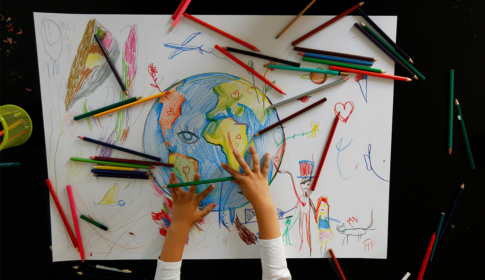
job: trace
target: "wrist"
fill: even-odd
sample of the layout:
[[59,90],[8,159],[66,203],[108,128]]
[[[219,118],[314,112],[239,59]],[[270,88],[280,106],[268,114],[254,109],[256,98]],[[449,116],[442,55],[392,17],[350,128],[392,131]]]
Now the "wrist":
[[191,225],[180,223],[176,223],[172,222],[169,227],[167,233],[167,235],[172,234],[186,238],[190,230],[191,226]]
[[274,204],[271,198],[270,197],[265,199],[257,201],[251,203],[255,211],[260,212],[264,211],[264,212],[273,210],[276,211],[275,208]]

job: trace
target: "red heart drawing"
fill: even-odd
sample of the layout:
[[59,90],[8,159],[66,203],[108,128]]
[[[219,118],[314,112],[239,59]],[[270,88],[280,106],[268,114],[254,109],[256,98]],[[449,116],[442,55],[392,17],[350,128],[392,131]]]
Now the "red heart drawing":
[[184,174],[187,175],[188,175],[188,174],[190,171],[190,167],[188,166],[186,166],[182,168]]
[[239,134],[235,137],[237,139],[241,139],[241,135]]
[[167,113],[169,115],[175,115],[175,113],[172,107],[171,107]]
[[349,101],[348,100],[345,104],[339,103],[341,102],[335,104],[334,111],[335,115],[337,115],[340,111],[340,115],[339,119],[343,122],[346,123],[348,120],[354,109],[354,105],[353,102]]
[[231,98],[236,99],[234,100],[239,100],[239,92],[237,89],[235,92],[231,93]]
[[246,91],[248,93],[251,95],[253,94],[253,90],[252,90],[248,87]]

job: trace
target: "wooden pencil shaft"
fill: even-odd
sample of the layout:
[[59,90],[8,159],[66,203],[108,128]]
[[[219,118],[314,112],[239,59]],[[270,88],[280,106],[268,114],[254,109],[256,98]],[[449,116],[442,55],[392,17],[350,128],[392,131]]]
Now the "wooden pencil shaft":
[[295,18],[277,35],[276,39],[278,39],[292,24],[306,12],[306,10],[310,8],[316,0],[312,0]]
[[464,122],[463,115],[461,109],[461,107],[457,100],[455,100],[455,105],[458,112],[458,118],[460,125],[465,144],[466,149],[469,162],[471,169],[475,170],[475,166],[473,157],[470,146],[469,141],[467,134],[466,129]]
[[342,279],[342,280],[346,280],[346,279],[341,268],[335,255],[332,249],[329,249],[329,251],[331,255],[335,265]]
[[450,90],[449,99],[449,109],[448,130],[448,149],[451,154],[453,135],[453,120],[454,116],[453,112],[454,102],[454,69],[450,69],[450,87],[449,92]]
[[161,161],[161,158],[160,158],[146,154],[128,149],[114,145],[100,141],[86,137],[78,137],[81,139],[89,142],[107,147],[121,151],[136,155],[142,157],[148,158],[159,162]]
[[326,74],[335,75],[340,75],[340,72],[326,69],[320,69],[301,67],[296,67],[279,65],[269,64],[268,63],[267,68],[274,69],[286,70],[293,71],[307,72],[316,73]]
[[118,178],[135,179],[152,179],[155,177],[148,176],[132,175],[128,175],[110,174],[93,174],[94,177],[101,177],[114,178]]
[[91,157],[92,159],[97,160],[105,161],[118,162],[133,164],[137,164],[144,165],[148,164],[152,166],[159,166],[170,167],[174,167],[174,165],[173,164],[157,162],[150,162],[138,160],[133,160],[116,158],[108,157]]
[[111,271],[127,273],[131,273],[131,271],[126,269],[117,268],[109,267],[101,265],[95,264],[90,264],[87,266],[99,269],[109,270]]
[[328,68],[335,70],[342,71],[359,74],[371,76],[374,76],[382,78],[398,80],[403,81],[411,81],[411,79],[410,78],[392,75],[379,73],[372,72],[359,70],[355,69],[346,68],[337,66],[331,66]]
[[234,180],[237,180],[233,177],[221,177],[223,178],[218,178],[212,179],[202,180],[190,182],[185,182],[173,184],[169,184],[165,186],[161,187],[164,188],[172,188],[188,186],[205,184],[209,184],[219,182]]
[[117,107],[137,101],[140,97],[132,97],[132,98],[115,103],[98,109],[88,112],[85,113],[74,117],[73,119],[77,121],[78,120],[106,111]]
[[183,16],[184,13],[191,1],[192,0],[185,0],[181,2],[183,2],[183,5],[179,11],[179,12],[176,16],[173,23],[172,22],[172,26],[170,30],[170,31],[175,27]]
[[96,118],[98,118],[105,115],[110,114],[114,112],[140,104],[151,100],[154,99],[161,97],[167,93],[169,92],[160,92],[162,93],[155,94],[151,96],[144,98],[141,99],[131,103],[111,109],[107,111],[102,112],[95,115],[93,116]]
[[[454,201],[450,210],[447,215],[446,220],[443,225],[443,229],[445,229],[447,228],[456,207],[463,191],[464,189],[464,184],[461,184],[463,185],[459,188],[458,193]],[[441,241],[444,235],[445,230],[444,232],[443,230],[439,236],[439,241]]]
[[141,165],[129,164],[112,162],[102,161],[95,160],[82,158],[75,157],[71,157],[70,160],[77,161],[88,162],[92,163],[108,165],[124,167],[128,167],[144,169],[150,169],[150,166],[146,165]]
[[186,2],[188,0],[182,0],[174,13],[171,18],[173,20],[175,20],[178,15],[180,12],[182,8]]
[[67,189],[71,211],[77,239],[80,256],[83,263],[84,263],[84,251],[82,241],[82,237],[80,233],[80,230],[77,217],[75,204],[71,186],[69,185],[68,184]]
[[153,174],[149,172],[135,171],[124,171],[110,170],[92,169],[91,168],[91,172],[97,174],[112,174],[117,175],[115,174],[124,175],[131,175],[148,176]]
[[282,59],[269,56],[258,53],[251,52],[234,48],[230,47],[223,47],[224,50],[224,48],[229,52],[233,52],[251,56],[269,60],[274,62],[278,62],[286,64],[297,67],[301,66],[300,65],[300,63],[295,62]]
[[365,61],[374,62],[376,59],[372,57],[361,56],[357,55],[343,53],[320,50],[295,46],[294,49],[296,51],[319,54],[328,55],[339,57],[344,57],[352,59],[364,60]]
[[369,67],[373,65],[373,63],[366,61],[357,60],[353,59],[337,57],[326,55],[319,54],[305,53],[298,53],[301,55],[312,58],[321,59],[329,61],[333,61],[337,62],[355,64],[364,66]]
[[304,61],[322,64],[329,65],[331,65],[343,67],[354,69],[378,73],[382,73],[381,69],[372,68],[363,66],[355,65],[344,63],[319,59],[303,56],[302,60]]
[[446,214],[442,212],[440,216],[439,222],[438,225],[436,232],[436,237],[434,242],[433,249],[432,249],[429,261],[432,261],[435,253],[437,244],[439,239],[438,237],[440,234],[442,227],[443,222],[445,215]]
[[420,280],[423,278],[429,258],[436,236],[436,231],[432,236],[429,244],[426,251],[425,256],[422,263],[417,279]]
[[348,78],[342,78],[338,80],[331,83],[314,89],[298,95],[282,101],[278,103],[272,105],[267,109],[271,109],[288,103],[301,98],[309,95],[319,91],[330,87],[335,85],[339,84],[348,80]]
[[118,73],[105,48],[97,34],[94,35],[94,36],[101,50],[107,61],[107,62],[121,87],[124,93],[125,92],[128,91],[123,83],[121,78]]
[[334,272],[338,280],[341,280],[340,274],[339,273],[335,265],[335,264],[331,258],[329,259],[328,259],[332,268],[332,269]]

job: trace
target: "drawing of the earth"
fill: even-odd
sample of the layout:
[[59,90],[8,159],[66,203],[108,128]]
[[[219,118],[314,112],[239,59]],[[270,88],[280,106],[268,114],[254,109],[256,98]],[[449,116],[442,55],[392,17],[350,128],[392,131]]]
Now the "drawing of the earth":
[[[242,78],[224,73],[207,73],[189,77],[177,82],[166,89],[169,93],[156,100],[147,117],[143,137],[145,153],[162,158],[162,162],[174,163],[174,168],[156,167],[153,172],[156,184],[160,187],[169,183],[169,174],[172,170],[181,182],[193,181],[195,173],[200,173],[201,180],[231,176],[220,166],[223,161],[235,169],[242,171],[232,152],[233,148],[243,155],[247,163],[252,166],[249,147],[254,145],[261,160],[267,151],[271,156],[271,164],[267,181],[272,181],[281,163],[285,147],[283,130],[281,126],[254,138],[255,133],[280,120],[274,109],[265,109],[271,104],[261,91]],[[226,223],[224,211],[228,210],[230,214],[229,218],[233,223],[235,210],[249,203],[237,185],[228,181],[215,184],[215,190],[202,202],[204,206],[214,202],[218,206],[212,211],[219,211],[220,218]],[[204,190],[209,185],[198,185],[197,192]],[[171,195],[168,189],[162,189],[167,195]]]

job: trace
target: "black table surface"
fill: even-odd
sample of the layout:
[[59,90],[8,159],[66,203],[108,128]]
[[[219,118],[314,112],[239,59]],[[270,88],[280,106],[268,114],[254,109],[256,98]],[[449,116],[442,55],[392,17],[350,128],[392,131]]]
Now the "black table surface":
[[[374,1],[366,3],[362,8],[370,15],[398,15],[397,42],[414,60],[416,66],[426,77],[426,81],[395,82],[392,142],[392,156],[389,210],[388,253],[386,260],[360,259],[343,259],[339,261],[347,279],[401,279],[408,270],[412,279],[416,279],[429,240],[436,228],[440,212],[447,212],[460,184],[465,181],[465,189],[451,223],[456,227],[450,234],[445,245],[428,268],[424,279],[484,279],[483,265],[485,244],[483,214],[479,208],[485,198],[484,167],[485,120],[483,116],[485,97],[481,84],[483,74],[480,69],[485,65],[485,27],[485,1],[424,1],[411,0],[407,1]],[[100,14],[172,14],[178,5],[177,1],[57,1],[2,1],[1,13],[14,19],[24,32],[19,38],[19,46],[8,56],[1,50],[1,87],[0,104],[14,104],[26,109],[33,121],[33,134],[24,145],[0,152],[0,162],[21,161],[22,168],[0,168],[1,202],[0,246],[2,279],[90,279],[77,275],[71,267],[81,262],[52,262],[48,205],[49,193],[44,181],[47,177],[46,154],[33,17],[33,12]],[[289,2],[283,1],[217,1],[195,1],[190,4],[188,12],[195,14],[218,14],[297,15],[310,0]],[[183,262],[182,277],[186,279],[261,279],[260,259],[246,260],[189,260]],[[449,69],[455,69],[455,96],[461,104],[477,169],[470,169],[460,128],[455,121],[453,155],[447,154],[449,77]],[[315,259],[288,259],[288,266],[294,279],[336,279],[327,260]],[[92,261],[105,265],[127,268],[153,279],[157,260],[122,260],[118,261]],[[335,15],[354,5],[357,1],[328,1],[318,0],[305,15]],[[11,81],[13,70],[21,76],[21,81]],[[406,76],[405,72],[396,66],[396,74]]]

